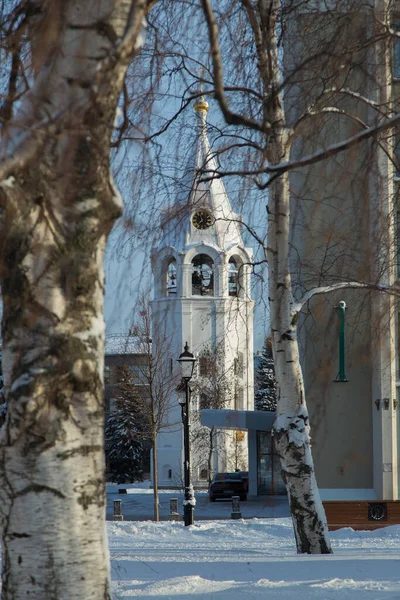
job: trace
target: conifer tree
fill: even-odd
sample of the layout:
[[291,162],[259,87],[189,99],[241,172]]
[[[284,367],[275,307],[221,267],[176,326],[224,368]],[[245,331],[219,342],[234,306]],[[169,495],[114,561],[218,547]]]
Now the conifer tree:
[[114,480],[118,483],[130,482],[143,480],[143,470],[144,448],[143,441],[144,433],[140,418],[142,401],[131,379],[131,375],[127,366],[120,367],[121,375],[115,409],[111,411],[107,419],[105,434],[110,470]]
[[257,389],[255,395],[255,410],[276,411],[276,384],[275,373],[272,349],[272,342],[271,338],[267,336],[264,343],[261,360],[257,368],[256,377]]

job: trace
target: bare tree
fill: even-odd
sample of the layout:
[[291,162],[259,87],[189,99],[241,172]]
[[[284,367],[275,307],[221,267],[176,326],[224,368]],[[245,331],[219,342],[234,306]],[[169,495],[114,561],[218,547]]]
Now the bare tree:
[[144,0],[65,1],[4,3],[1,19],[2,68],[7,70],[8,83],[1,108],[0,192],[1,212],[1,283],[4,308],[2,324],[4,384],[8,409],[1,435],[0,462],[0,506],[3,548],[3,599],[35,598],[110,598],[108,554],[105,526],[105,501],[103,431],[104,410],[103,401],[104,326],[103,317],[103,256],[107,236],[123,206],[110,172],[109,151],[115,116],[127,66],[143,42],[144,17],[153,2]]
[[[193,426],[191,430],[191,442],[193,449],[193,457],[194,467],[200,469],[204,469],[204,456],[207,455],[207,478],[210,483],[214,473],[214,461],[218,459],[226,463],[229,455],[229,450],[226,446],[226,433],[218,430],[214,427],[209,428],[201,425],[200,420],[200,410],[205,409],[222,409],[231,407],[235,397],[234,367],[224,368],[225,362],[224,348],[222,344],[218,344],[214,350],[209,345],[203,348],[198,357],[198,368],[197,375],[191,382],[190,386],[198,409],[192,412]],[[197,459],[198,464],[194,463]]]
[[231,444],[231,449],[228,455],[227,468],[228,471],[245,471],[247,468],[248,459],[247,461],[247,449],[245,443],[245,432],[240,430],[235,430],[232,432],[233,438]]
[[[392,219],[389,215],[379,214],[373,237],[374,247],[381,250],[369,256],[368,269],[348,268],[352,241],[355,248],[359,240],[339,229],[342,224],[338,220],[335,263],[328,276],[315,285],[315,271],[301,295],[293,286],[290,258],[291,229],[293,225],[289,173],[295,169],[298,180],[308,178],[305,168],[334,157],[357,146],[361,156],[368,156],[367,140],[375,139],[378,164],[384,154],[394,161],[389,140],[391,129],[399,120],[399,114],[393,111],[382,72],[387,73],[390,53],[390,2],[377,2],[375,6],[337,1],[319,8],[312,2],[295,3],[267,0],[213,3],[209,0],[201,0],[208,31],[212,65],[207,92],[215,97],[232,134],[239,136],[229,149],[245,146],[253,158],[230,170],[221,168],[218,173],[204,172],[204,178],[241,176],[250,177],[260,190],[268,190],[268,233],[264,259],[268,261],[268,288],[274,359],[277,384],[277,417],[274,427],[274,437],[289,498],[298,552],[331,553],[325,516],[316,483],[310,445],[310,428],[297,337],[298,322],[303,307],[316,296],[347,288],[366,288],[397,293],[390,273],[393,268]],[[315,197],[316,187],[308,186],[311,201],[321,207],[321,197]],[[371,73],[370,64],[377,64],[377,72]],[[295,197],[300,203],[306,199],[304,195]],[[375,186],[382,184],[378,173]],[[364,161],[362,174],[369,164]],[[389,193],[382,187],[382,195]],[[351,122],[351,128],[342,125]]]
[[[154,520],[159,521],[158,471],[157,450],[157,436],[164,430],[181,424],[174,421],[173,414],[172,399],[177,386],[181,382],[174,372],[171,363],[171,351],[170,342],[166,336],[161,323],[151,324],[150,302],[143,296],[138,309],[138,315],[131,332],[138,338],[137,349],[142,358],[134,365],[133,384],[142,386],[145,390],[141,392],[137,400],[141,404],[139,409],[145,433],[152,441],[152,461],[154,504]],[[157,344],[153,344],[153,338],[157,338]]]

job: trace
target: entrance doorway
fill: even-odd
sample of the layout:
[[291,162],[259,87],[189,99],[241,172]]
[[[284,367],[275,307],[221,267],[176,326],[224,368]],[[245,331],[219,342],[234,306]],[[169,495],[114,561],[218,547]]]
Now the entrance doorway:
[[272,437],[270,432],[261,431],[257,431],[257,495],[286,495],[286,489],[281,474],[281,468],[279,458],[275,451]]

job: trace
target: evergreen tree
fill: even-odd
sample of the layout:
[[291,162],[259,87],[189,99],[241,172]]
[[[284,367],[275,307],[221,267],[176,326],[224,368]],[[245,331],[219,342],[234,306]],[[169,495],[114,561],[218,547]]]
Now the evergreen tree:
[[124,366],[121,370],[121,378],[118,387],[119,394],[115,402],[115,409],[110,412],[106,422],[105,436],[109,468],[113,478],[118,483],[138,481],[143,481],[143,470],[144,448],[143,440],[144,434],[143,427],[141,426],[140,409],[142,402],[137,390],[131,380],[131,375],[128,367]]
[[257,368],[256,377],[255,409],[255,410],[276,411],[277,402],[276,401],[276,383],[274,366],[272,348],[272,341],[270,337],[266,337],[263,349],[262,350],[262,356]]

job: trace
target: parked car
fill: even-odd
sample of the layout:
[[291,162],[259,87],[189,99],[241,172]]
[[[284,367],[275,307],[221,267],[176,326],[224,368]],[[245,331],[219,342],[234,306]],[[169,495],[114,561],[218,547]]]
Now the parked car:
[[210,501],[214,501],[218,498],[230,498],[233,496],[239,496],[241,500],[247,500],[247,495],[246,484],[240,472],[233,472],[231,473],[216,473],[209,487],[208,493]]

